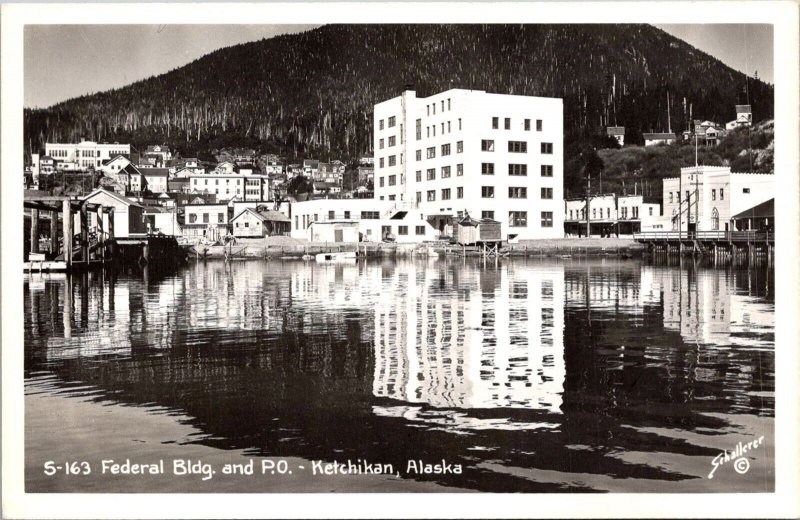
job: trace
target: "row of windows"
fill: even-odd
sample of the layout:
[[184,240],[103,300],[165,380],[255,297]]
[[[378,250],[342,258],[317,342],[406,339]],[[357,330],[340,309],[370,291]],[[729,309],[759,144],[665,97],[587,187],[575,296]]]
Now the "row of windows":
[[[446,122],[440,122],[441,130],[441,135],[445,135],[445,128],[447,134],[452,132],[451,120]],[[426,138],[436,137],[437,126],[435,125],[426,126]],[[421,119],[416,119],[416,140],[421,140],[422,136],[421,127]],[[458,117],[458,131],[462,130],[462,119]]]
[[[193,185],[199,184],[201,179],[192,178],[191,180]],[[237,186],[241,184],[241,179],[235,179],[235,183]],[[209,185],[209,179],[202,179],[204,181],[204,185]],[[214,185],[220,185],[219,179],[214,179],[215,182]],[[230,184],[231,179],[225,179],[225,184]],[[252,184],[248,179],[248,185],[256,185]],[[146,172],[144,176],[147,176]],[[259,182],[260,184],[260,179]]]
[[[523,127],[525,131],[531,131],[531,119],[523,119]],[[511,130],[511,118],[506,117],[504,120],[504,130]],[[492,117],[492,129],[499,129],[499,117]],[[540,119],[536,119],[536,131],[543,131],[543,121]]]
[[[197,223],[198,215],[194,213],[189,213],[189,223]],[[225,223],[225,214],[221,212],[217,214],[217,223]],[[210,223],[210,217],[209,213],[202,213],[202,223]]]
[[[427,113],[428,116],[435,115],[436,113],[436,102],[426,105]],[[451,110],[451,100],[449,97],[446,101],[446,110]],[[441,112],[445,112],[445,101],[444,98],[441,102]]]
[[[392,116],[388,118],[388,127],[391,128],[395,126],[396,126],[396,116]],[[384,129],[384,120],[382,119],[380,120],[379,121],[379,129],[382,130]]]
[[[508,187],[508,197],[511,199],[527,199],[527,187]],[[495,194],[495,186],[481,186],[481,194],[482,198],[494,198]],[[553,200],[553,188],[546,187],[540,189],[540,198],[543,200]],[[452,192],[450,188],[443,188],[441,191],[441,200],[450,200]],[[436,201],[436,190],[428,190],[426,193],[426,201],[431,202]],[[456,187],[456,199],[462,199],[464,195],[464,187]],[[416,199],[417,203],[422,202],[422,192],[416,192]]]
[[[508,152],[517,153],[527,153],[527,141],[508,141]],[[494,140],[481,140],[481,151],[488,152],[495,152],[495,145]],[[540,154],[553,154],[553,143],[543,142],[540,145]]]
[[[398,228],[398,235],[409,235],[409,226],[405,225],[399,225]],[[382,232],[382,237],[386,237],[392,233],[392,226],[382,226],[381,234]],[[416,235],[421,236],[425,235],[425,225],[419,225],[415,227],[415,231]]]
[[[526,211],[510,211],[508,214],[508,225],[511,227],[527,227],[528,223],[528,216]],[[540,214],[540,226],[543,228],[553,228],[553,212],[549,211],[542,211]],[[492,210],[481,211],[481,219],[495,219],[495,212]]]

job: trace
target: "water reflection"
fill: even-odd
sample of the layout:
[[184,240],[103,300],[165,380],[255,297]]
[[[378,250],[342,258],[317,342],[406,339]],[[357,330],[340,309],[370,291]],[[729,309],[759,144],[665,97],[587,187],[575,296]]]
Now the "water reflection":
[[[158,413],[173,413],[202,433],[190,441],[219,449],[238,449],[254,455],[301,456],[309,459],[362,458],[404,466],[406,460],[424,458],[465,464],[465,476],[409,476],[454,487],[498,491],[633,490],[769,490],[773,487],[771,459],[761,460],[763,472],[732,481],[706,479],[708,461],[732,439],[756,433],[771,435],[774,406],[774,282],[771,269],[606,261],[504,261],[493,267],[454,258],[434,262],[392,261],[330,266],[292,262],[200,262],[172,276],[126,272],[26,278],[25,365],[29,394],[87,397],[107,405],[136,405]],[[39,446],[59,445],[49,432],[28,429],[28,437]],[[87,439],[86,450],[101,457],[104,439]],[[31,471],[27,482],[36,489],[41,473]],[[178,443],[173,456],[183,456]]]

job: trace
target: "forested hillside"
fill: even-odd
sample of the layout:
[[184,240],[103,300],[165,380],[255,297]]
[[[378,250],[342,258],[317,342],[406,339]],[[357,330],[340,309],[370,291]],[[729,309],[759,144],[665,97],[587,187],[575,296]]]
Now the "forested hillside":
[[773,87],[739,73],[715,59],[650,25],[329,25],[310,31],[221,49],[174,71],[118,89],[63,102],[48,109],[25,111],[25,142],[39,148],[45,141],[73,141],[82,137],[93,140],[130,142],[138,146],[159,141],[177,147],[185,155],[203,155],[216,148],[235,145],[251,146],[263,151],[305,156],[350,158],[371,151],[371,115],[373,103],[395,96],[405,84],[413,84],[422,97],[450,87],[482,89],[493,92],[564,97],[566,131],[568,136],[599,133],[608,124],[623,125],[634,131],[666,131],[668,109],[673,132],[682,130],[691,116],[724,122],[734,118],[734,104],[750,102],[756,121],[773,116]]

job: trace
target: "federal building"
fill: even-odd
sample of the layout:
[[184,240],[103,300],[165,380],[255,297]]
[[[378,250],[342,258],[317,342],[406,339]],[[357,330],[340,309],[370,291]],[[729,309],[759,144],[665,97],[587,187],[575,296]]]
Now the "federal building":
[[451,235],[453,224],[466,215],[476,219],[492,219],[501,222],[503,240],[508,240],[564,237],[563,172],[563,104],[562,99],[488,93],[477,90],[451,89],[422,99],[410,86],[398,96],[378,104],[374,107],[374,194],[378,201],[393,202],[398,211],[413,211],[423,216],[440,235]]

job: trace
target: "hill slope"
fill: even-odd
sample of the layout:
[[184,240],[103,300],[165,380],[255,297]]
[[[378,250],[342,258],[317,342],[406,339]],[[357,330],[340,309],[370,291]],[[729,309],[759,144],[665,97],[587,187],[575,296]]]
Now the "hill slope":
[[607,124],[618,124],[644,131],[667,130],[667,94],[669,90],[672,130],[681,130],[689,118],[689,104],[695,118],[726,121],[734,118],[734,104],[750,101],[756,121],[773,116],[773,87],[749,78],[664,32],[648,25],[330,25],[310,31],[221,49],[174,71],[119,89],[66,101],[45,110],[25,110],[25,142],[68,141],[84,138],[141,144],[164,141],[191,155],[223,146],[248,144],[262,150],[298,155],[353,157],[371,150],[371,115],[373,103],[395,96],[404,84],[414,84],[419,96],[453,87],[481,89],[493,92],[564,97],[566,133],[598,133]]

